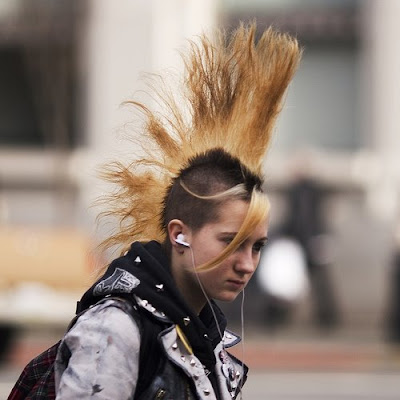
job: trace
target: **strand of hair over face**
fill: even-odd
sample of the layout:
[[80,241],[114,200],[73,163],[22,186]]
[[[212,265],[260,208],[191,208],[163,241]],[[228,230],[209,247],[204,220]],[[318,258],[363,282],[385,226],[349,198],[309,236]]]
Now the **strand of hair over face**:
[[268,147],[285,92],[300,60],[301,54],[296,40],[288,35],[279,33],[270,28],[265,31],[256,44],[256,24],[246,26],[242,24],[230,37],[219,33],[212,38],[201,36],[199,42],[191,42],[188,53],[183,55],[185,66],[182,89],[178,96],[165,86],[156,93],[163,110],[159,113],[153,112],[146,105],[133,101],[127,102],[141,111],[146,121],[143,132],[132,137],[142,148],[146,156],[132,161],[129,167],[117,162],[104,168],[103,177],[116,185],[116,191],[101,199],[106,211],[100,215],[116,217],[119,222],[119,230],[103,243],[105,247],[120,244],[124,250],[133,241],[154,239],[162,242],[166,236],[161,226],[162,204],[173,178],[179,177],[180,171],[190,166],[189,160],[199,154],[218,147],[236,157],[254,173],[261,176],[263,159]]
[[199,272],[209,270],[216,267],[224,260],[235,252],[240,246],[250,235],[254,230],[255,227],[263,223],[267,224],[267,219],[269,214],[270,206],[269,200],[265,194],[254,189],[251,198],[246,216],[239,230],[233,239],[225,249],[216,257],[205,264],[198,266],[197,269]]

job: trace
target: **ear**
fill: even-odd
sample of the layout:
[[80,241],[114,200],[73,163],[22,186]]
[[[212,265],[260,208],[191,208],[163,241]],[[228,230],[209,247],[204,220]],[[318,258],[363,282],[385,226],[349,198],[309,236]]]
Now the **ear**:
[[179,250],[179,252],[182,252],[182,246],[176,243],[176,240],[179,234],[182,234],[186,236],[190,229],[180,220],[178,219],[172,219],[168,224],[168,237],[172,247]]

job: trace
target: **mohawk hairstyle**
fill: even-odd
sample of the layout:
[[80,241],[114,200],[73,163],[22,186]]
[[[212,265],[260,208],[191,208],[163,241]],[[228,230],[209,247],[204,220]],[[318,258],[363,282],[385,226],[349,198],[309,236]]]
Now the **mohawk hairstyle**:
[[288,35],[278,33],[270,28],[264,32],[259,40],[255,43],[256,24],[246,26],[242,24],[229,38],[220,33],[213,40],[201,35],[200,43],[190,42],[190,50],[184,58],[185,72],[180,100],[164,87],[158,95],[164,110],[162,114],[152,112],[143,104],[133,101],[128,102],[143,112],[146,120],[143,134],[137,140],[145,152],[146,157],[135,160],[128,166],[116,162],[105,169],[104,178],[116,184],[119,190],[103,199],[108,209],[99,216],[115,216],[120,222],[120,230],[104,242],[103,246],[122,245],[124,249],[134,240],[156,240],[163,242],[165,238],[165,202],[176,179],[190,172],[199,161],[213,149],[221,149],[235,159],[240,160],[242,171],[253,176],[253,184],[246,180],[246,185],[262,186],[262,162],[270,141],[276,118],[280,111],[284,94],[294,74],[301,56],[297,41]]
[[[197,156],[189,161],[189,167],[183,170],[179,176],[173,179],[163,203],[162,220],[162,227],[166,232],[168,222],[175,218],[182,220],[192,229],[197,229],[210,221],[217,220],[218,207],[227,197],[229,189],[236,187],[239,199],[250,201],[253,189],[262,192],[262,179],[250,171],[238,159],[221,149],[212,149],[205,153]],[[239,190],[238,185],[244,186]]]

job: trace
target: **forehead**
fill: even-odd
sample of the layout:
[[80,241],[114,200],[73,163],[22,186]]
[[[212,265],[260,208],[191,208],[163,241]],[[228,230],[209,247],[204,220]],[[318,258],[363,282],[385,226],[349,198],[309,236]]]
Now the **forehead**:
[[[249,207],[249,203],[248,201],[236,199],[227,201],[220,205],[217,212],[217,219],[207,224],[210,228],[214,226],[229,232],[238,232],[247,214]],[[267,219],[253,228],[260,233],[266,232],[268,223],[268,219]]]
[[236,219],[243,220],[247,214],[249,206],[249,202],[244,200],[236,199],[234,200],[230,200],[226,201],[219,206],[217,210],[217,222],[229,221],[233,219],[238,220]]

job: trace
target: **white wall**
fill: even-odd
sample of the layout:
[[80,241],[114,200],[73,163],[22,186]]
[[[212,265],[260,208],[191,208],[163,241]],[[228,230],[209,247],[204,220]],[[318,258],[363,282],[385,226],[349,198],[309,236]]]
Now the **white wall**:
[[[80,224],[91,227],[96,210],[87,211],[94,198],[101,194],[103,187],[95,177],[95,167],[106,161],[129,159],[135,149],[124,138],[136,125],[125,125],[136,119],[130,107],[121,107],[122,102],[129,99],[144,100],[142,90],[146,88],[143,75],[147,73],[163,73],[166,69],[179,70],[180,66],[179,50],[183,49],[187,40],[204,31],[208,31],[215,25],[217,1],[211,0],[120,0],[113,2],[107,0],[90,0],[89,18],[86,35],[81,48],[83,71],[87,84],[86,102],[88,107],[85,127],[88,146],[76,152],[71,163],[71,173],[80,181],[81,191]],[[90,211],[93,216],[88,215]]]
[[366,85],[366,92],[364,97],[365,123],[364,127],[370,138],[371,146],[377,157],[375,179],[370,181],[369,194],[369,201],[371,209],[375,214],[387,221],[394,221],[394,217],[399,216],[400,166],[398,159],[400,147],[400,48],[398,44],[398,38],[400,34],[400,2],[396,0],[388,0],[376,1],[370,0],[365,3],[365,15],[363,28],[364,42],[364,81]]

